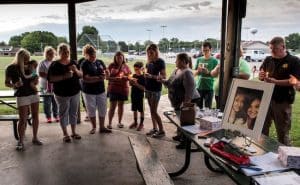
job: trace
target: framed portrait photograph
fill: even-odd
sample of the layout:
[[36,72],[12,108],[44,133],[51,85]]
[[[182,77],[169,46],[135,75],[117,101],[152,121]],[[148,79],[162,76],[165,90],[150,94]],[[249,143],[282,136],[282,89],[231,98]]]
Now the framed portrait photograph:
[[256,81],[245,80],[239,79],[234,79],[232,82],[228,97],[224,111],[224,116],[222,122],[222,128],[232,130],[236,130],[245,135],[253,139],[258,140],[261,134],[264,123],[268,110],[273,91],[274,85],[275,84]]

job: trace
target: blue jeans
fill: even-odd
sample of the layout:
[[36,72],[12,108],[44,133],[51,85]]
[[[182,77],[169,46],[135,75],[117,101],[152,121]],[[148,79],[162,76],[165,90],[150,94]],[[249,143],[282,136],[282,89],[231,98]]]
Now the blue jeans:
[[[54,96],[45,96],[44,99],[43,106],[44,112],[46,116],[46,118],[51,118],[51,113],[52,113],[54,118],[56,118],[58,115],[58,109]],[[52,107],[52,112],[51,110]]]
[[197,89],[200,95],[200,97],[197,103],[198,107],[201,109],[203,108],[203,102],[205,106],[206,107],[211,108],[212,106],[213,96],[213,92],[214,94],[213,90],[201,90]]

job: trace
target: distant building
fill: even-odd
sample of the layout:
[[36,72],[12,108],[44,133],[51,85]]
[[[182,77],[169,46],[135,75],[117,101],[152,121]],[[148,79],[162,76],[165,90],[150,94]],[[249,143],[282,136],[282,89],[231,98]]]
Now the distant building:
[[15,55],[19,49],[20,48],[15,48],[12,46],[0,46],[0,56],[15,56]]
[[265,52],[263,53],[270,53],[269,46],[265,43],[261,41],[242,41],[241,45],[244,51],[249,50],[261,50]]

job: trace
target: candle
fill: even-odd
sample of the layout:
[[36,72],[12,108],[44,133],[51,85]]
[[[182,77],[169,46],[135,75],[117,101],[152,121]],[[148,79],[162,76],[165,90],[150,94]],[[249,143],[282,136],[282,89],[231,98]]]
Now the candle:
[[269,72],[266,72],[266,78],[269,78]]

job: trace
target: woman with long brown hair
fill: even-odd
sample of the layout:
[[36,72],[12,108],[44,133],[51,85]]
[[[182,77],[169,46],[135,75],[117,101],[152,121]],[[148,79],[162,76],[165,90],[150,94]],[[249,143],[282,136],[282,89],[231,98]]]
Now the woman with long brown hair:
[[148,63],[147,61],[145,79],[146,79],[145,83],[146,97],[148,100],[149,108],[150,106],[151,117],[153,125],[153,129],[148,132],[147,135],[149,135],[155,138],[157,138],[165,136],[165,133],[160,116],[157,111],[158,105],[160,98],[161,94],[162,86],[161,80],[166,78],[166,76],[165,63],[163,59],[159,58],[159,50],[157,45],[155,44],[151,44],[146,48]]
[[119,128],[123,128],[124,126],[121,121],[122,121],[124,101],[128,100],[129,88],[128,77],[131,73],[130,69],[126,63],[126,61],[125,57],[123,53],[119,51],[118,53],[117,51],[114,57],[114,61],[108,66],[108,73],[107,77],[108,83],[108,96],[110,100],[110,106],[108,114],[109,118],[109,123],[107,128],[112,129],[112,120],[114,115],[115,109],[118,105],[118,126]]

